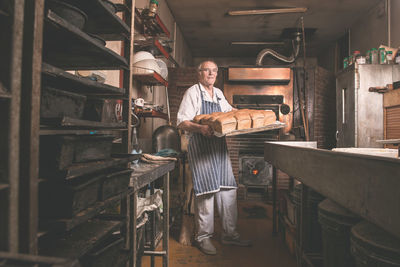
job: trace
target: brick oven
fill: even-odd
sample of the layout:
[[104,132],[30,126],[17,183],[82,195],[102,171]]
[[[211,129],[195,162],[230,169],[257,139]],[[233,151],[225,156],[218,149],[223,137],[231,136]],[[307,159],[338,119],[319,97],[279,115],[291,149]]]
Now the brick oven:
[[[286,127],[280,130],[269,131],[235,136],[227,138],[228,147],[235,177],[240,186],[239,197],[247,199],[257,199],[264,198],[272,182],[272,166],[264,161],[264,141],[270,141],[279,140],[281,135],[288,135],[292,127],[293,117],[293,73],[291,69],[287,67],[229,67],[224,80],[224,93],[228,101],[233,106],[240,109],[246,108],[253,109],[268,109],[274,111],[278,120],[285,123]],[[278,179],[278,188],[287,184],[288,176],[287,179]]]

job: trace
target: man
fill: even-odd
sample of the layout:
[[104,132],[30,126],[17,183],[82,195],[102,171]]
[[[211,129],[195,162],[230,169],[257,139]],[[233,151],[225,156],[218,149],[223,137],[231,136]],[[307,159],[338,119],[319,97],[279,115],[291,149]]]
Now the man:
[[198,68],[198,74],[199,82],[188,89],[185,93],[178,112],[177,119],[178,128],[186,131],[191,134],[188,147],[188,155],[189,163],[192,174],[193,184],[195,195],[195,223],[196,227],[195,240],[197,246],[204,253],[212,255],[216,254],[216,250],[210,239],[214,231],[214,199],[216,200],[218,211],[221,218],[223,231],[221,239],[222,243],[227,245],[250,246],[250,241],[239,240],[239,235],[236,230],[237,216],[236,192],[237,186],[233,175],[231,163],[227,152],[227,148],[225,138],[218,138],[213,135],[213,130],[210,126],[198,124],[192,121],[195,116],[201,114],[209,114],[215,112],[227,112],[233,110],[232,106],[228,103],[221,90],[214,87],[218,70],[216,63],[208,60],[201,63]]

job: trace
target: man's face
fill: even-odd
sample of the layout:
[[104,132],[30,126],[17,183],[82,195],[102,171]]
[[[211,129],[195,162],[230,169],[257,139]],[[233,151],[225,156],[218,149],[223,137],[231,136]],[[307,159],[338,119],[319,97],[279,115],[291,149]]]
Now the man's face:
[[214,85],[217,76],[218,68],[213,62],[207,61],[203,63],[200,70],[199,71],[199,82],[206,86],[210,86]]

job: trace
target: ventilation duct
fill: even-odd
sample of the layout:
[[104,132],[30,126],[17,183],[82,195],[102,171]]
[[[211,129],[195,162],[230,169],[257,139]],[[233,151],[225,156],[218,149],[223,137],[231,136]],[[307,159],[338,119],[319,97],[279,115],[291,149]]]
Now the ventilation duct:
[[260,67],[265,56],[270,55],[279,60],[288,63],[293,63],[296,59],[299,53],[300,47],[300,42],[301,38],[300,37],[301,33],[296,31],[294,40],[292,40],[293,52],[291,56],[289,57],[284,56],[269,48],[263,49],[257,56],[256,61],[256,65]]

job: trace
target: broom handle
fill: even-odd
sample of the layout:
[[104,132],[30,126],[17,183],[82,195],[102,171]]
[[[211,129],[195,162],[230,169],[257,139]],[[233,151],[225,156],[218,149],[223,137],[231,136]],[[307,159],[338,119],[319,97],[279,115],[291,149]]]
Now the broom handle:
[[171,125],[170,116],[170,112],[169,101],[168,90],[167,86],[165,86],[166,102],[167,107],[168,121],[168,125]]
[[191,207],[193,195],[194,191],[192,187],[190,194],[190,197],[188,205],[188,213],[190,216],[191,212]]

